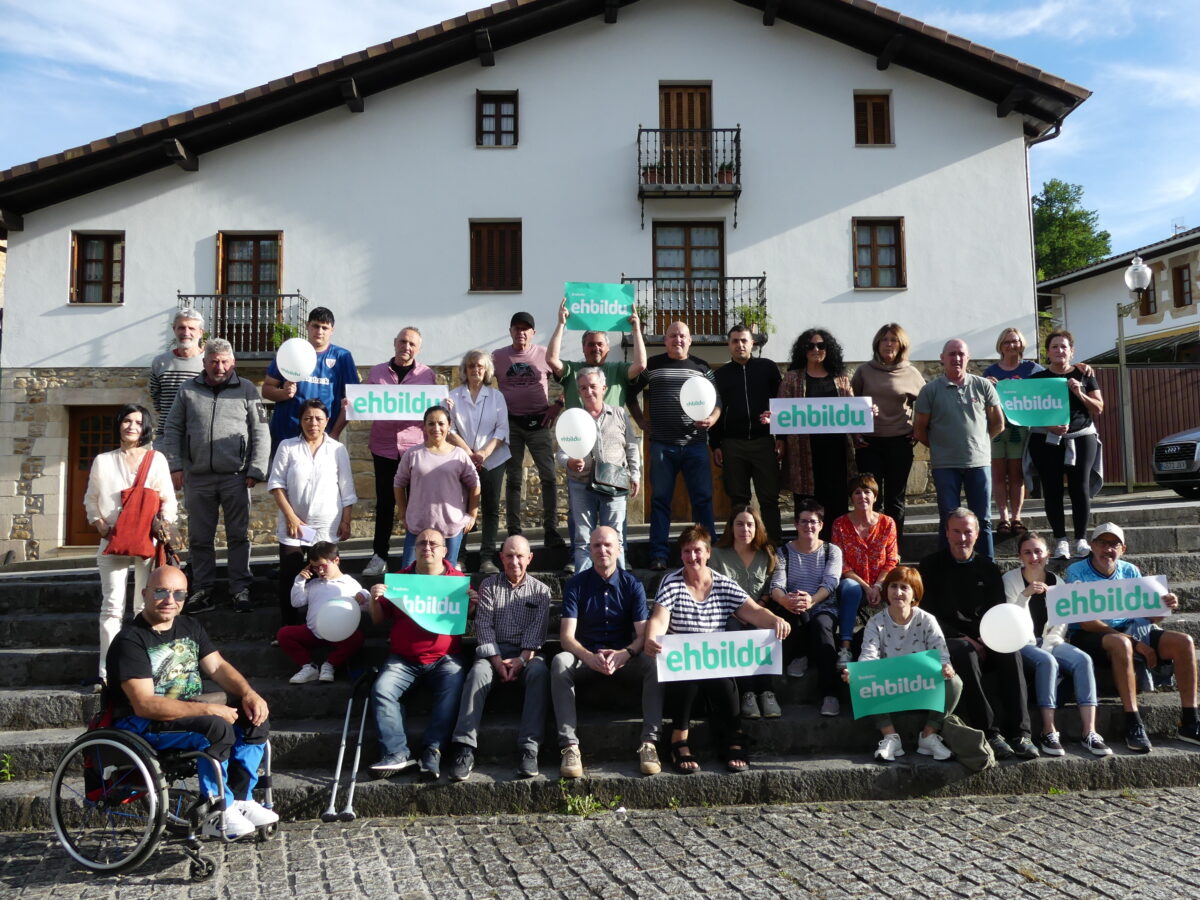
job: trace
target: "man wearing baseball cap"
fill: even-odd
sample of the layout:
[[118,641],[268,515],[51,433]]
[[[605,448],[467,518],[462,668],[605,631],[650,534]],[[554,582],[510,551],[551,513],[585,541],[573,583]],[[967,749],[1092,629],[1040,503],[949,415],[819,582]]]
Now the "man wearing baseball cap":
[[534,317],[522,310],[511,317],[509,330],[512,345],[492,352],[498,386],[507,406],[509,426],[509,445],[512,455],[506,465],[505,483],[506,523],[509,536],[521,534],[521,492],[525,451],[527,447],[538,472],[541,483],[545,547],[563,546],[564,540],[557,530],[557,491],[552,426],[563,406],[549,404],[548,376],[561,374],[562,364],[551,365],[547,360],[547,347],[532,344],[535,333]]
[[[1140,658],[1149,669],[1163,662],[1173,662],[1182,708],[1182,722],[1175,736],[1181,740],[1200,745],[1200,726],[1196,711],[1197,677],[1194,643],[1189,634],[1153,627],[1162,617],[1098,620],[1072,624],[1068,633],[1072,643],[1089,654],[1098,665],[1108,662],[1126,715],[1126,746],[1134,752],[1148,753],[1152,748],[1138,709],[1133,660]],[[1121,559],[1126,548],[1123,528],[1107,521],[1092,532],[1090,555],[1068,567],[1065,580],[1069,583],[1141,578],[1142,574],[1137,567]],[[1164,605],[1174,611],[1180,603],[1175,593],[1165,593],[1162,598]]]

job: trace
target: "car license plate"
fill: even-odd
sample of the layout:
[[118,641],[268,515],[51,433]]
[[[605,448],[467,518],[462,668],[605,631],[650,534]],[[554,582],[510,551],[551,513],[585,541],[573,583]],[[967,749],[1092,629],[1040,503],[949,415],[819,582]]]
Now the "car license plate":
[[1164,462],[1159,464],[1160,469],[1163,471],[1182,471],[1187,469],[1188,465],[1188,461],[1171,461],[1169,462]]

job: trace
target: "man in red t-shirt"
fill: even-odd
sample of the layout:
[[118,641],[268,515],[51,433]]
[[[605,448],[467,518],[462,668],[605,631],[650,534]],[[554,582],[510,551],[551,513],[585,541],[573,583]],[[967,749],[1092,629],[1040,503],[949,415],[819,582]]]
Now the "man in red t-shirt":
[[[384,584],[375,584],[370,591],[369,613],[375,625],[391,620],[389,643],[392,652],[372,687],[376,723],[383,755],[370,769],[384,778],[417,765],[417,759],[410,756],[405,729],[402,697],[422,677],[429,683],[434,695],[430,719],[423,736],[419,770],[423,779],[436,780],[440,775],[440,748],[448,739],[456,720],[465,671],[458,657],[461,644],[461,636],[436,634],[425,630],[386,598]],[[444,536],[435,529],[426,529],[416,536],[416,561],[400,572],[406,574],[463,576],[461,572],[445,559],[447,548]]]

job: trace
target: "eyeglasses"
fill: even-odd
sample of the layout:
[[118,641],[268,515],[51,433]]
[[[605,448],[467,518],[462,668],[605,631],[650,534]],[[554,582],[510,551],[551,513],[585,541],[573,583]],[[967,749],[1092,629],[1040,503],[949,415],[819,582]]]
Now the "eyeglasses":
[[418,541],[414,544],[420,548],[439,548],[447,546],[443,543],[435,541]]
[[169,589],[160,587],[153,590],[153,597],[159,601],[165,600],[169,598],[173,599],[176,603],[181,605],[186,602],[188,595],[186,590],[178,590],[172,591]]
[[1121,546],[1122,542],[1115,539],[1105,539],[1101,538],[1091,542],[1093,546],[1098,546],[1104,548],[1115,548]]
[[824,350],[826,345],[822,342],[809,342],[805,344],[805,351]]

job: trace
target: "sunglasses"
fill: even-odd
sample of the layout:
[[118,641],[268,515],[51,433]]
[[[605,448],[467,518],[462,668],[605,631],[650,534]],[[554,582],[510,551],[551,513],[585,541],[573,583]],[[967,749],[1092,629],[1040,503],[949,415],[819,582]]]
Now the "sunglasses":
[[177,590],[173,591],[162,587],[153,589],[153,597],[159,601],[165,600],[169,598],[173,599],[176,603],[181,605],[186,602],[188,595],[186,590]]
[[822,342],[809,342],[805,344],[805,351],[824,350],[826,345]]

